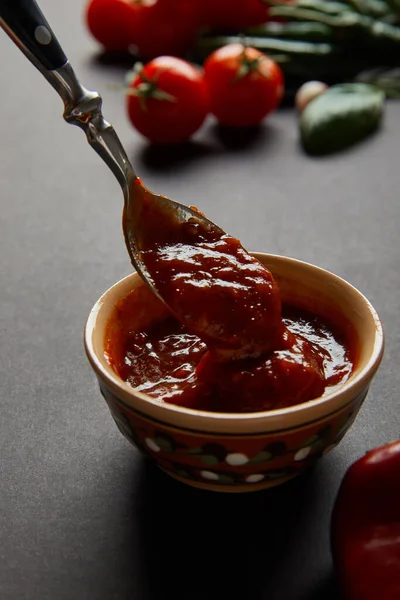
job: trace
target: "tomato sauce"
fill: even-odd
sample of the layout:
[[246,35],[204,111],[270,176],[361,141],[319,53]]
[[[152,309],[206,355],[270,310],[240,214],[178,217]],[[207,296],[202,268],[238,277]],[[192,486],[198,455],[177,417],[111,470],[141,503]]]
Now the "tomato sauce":
[[221,360],[257,356],[276,347],[282,337],[281,301],[278,287],[268,269],[246,251],[237,239],[227,234],[211,222],[198,221],[195,217],[186,222],[179,222],[173,210],[154,210],[154,205],[141,186],[140,179],[134,181],[133,195],[140,194],[140,223],[152,223],[152,227],[141,226],[140,255],[148,274],[162,298],[179,321],[206,343],[215,360]]
[[137,390],[165,402],[202,410],[222,412],[249,412],[276,409],[298,404],[328,393],[347,380],[353,369],[352,353],[338,333],[333,331],[331,324],[303,310],[284,305],[282,319],[284,331],[279,349],[271,351],[259,357],[226,362],[214,361],[204,342],[173,317],[168,317],[143,331],[125,331],[120,341],[121,347],[120,360],[110,360],[119,376]]
[[[115,355],[115,340],[107,349],[110,361],[117,373],[134,388],[166,402],[193,408],[222,412],[247,412],[274,409],[301,403],[320,396],[346,380],[351,373],[353,364],[349,353],[328,325],[313,315],[286,306],[283,314],[279,289],[270,271],[246,251],[238,240],[228,235],[215,224],[192,217],[185,223],[176,219],[176,210],[167,204],[165,208],[156,207],[137,178],[133,183],[133,194],[141,194],[141,202],[134,204],[138,211],[136,223],[152,225],[137,228],[141,233],[139,249],[146,271],[169,310],[171,316],[139,331],[122,328],[122,344]],[[125,225],[131,216],[124,213]]]
[[247,356],[257,356],[276,347],[281,337],[282,326],[281,317],[281,303],[278,288],[270,272],[244,250],[240,243],[234,238],[211,231],[196,232],[196,240],[192,241],[194,224],[187,224],[180,235],[181,241],[141,253],[146,266],[156,279],[158,291],[180,320],[187,325],[188,329],[202,338],[215,358],[223,359]]

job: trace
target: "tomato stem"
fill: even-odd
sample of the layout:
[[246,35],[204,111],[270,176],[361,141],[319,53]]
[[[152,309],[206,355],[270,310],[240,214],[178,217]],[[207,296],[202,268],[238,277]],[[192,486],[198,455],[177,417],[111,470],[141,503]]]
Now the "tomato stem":
[[259,66],[264,57],[262,56],[252,59],[248,58],[246,53],[248,46],[243,42],[243,52],[239,67],[237,71],[233,81],[235,82],[245,77],[249,74],[254,71],[259,71]]
[[126,93],[129,95],[137,96],[139,99],[141,107],[143,111],[147,111],[146,100],[150,98],[162,101],[175,102],[176,98],[167,92],[158,88],[157,85],[158,76],[151,80],[143,73],[143,64],[139,62],[134,65],[133,71],[133,75],[139,77],[142,81],[136,88],[128,88]]

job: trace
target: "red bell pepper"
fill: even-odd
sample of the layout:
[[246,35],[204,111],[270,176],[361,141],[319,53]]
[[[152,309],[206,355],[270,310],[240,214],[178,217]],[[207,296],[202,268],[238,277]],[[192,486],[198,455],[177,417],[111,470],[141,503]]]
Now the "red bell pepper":
[[350,467],[345,475],[337,496],[332,516],[331,538],[333,557],[343,595],[346,600],[400,600],[400,440],[370,451]]

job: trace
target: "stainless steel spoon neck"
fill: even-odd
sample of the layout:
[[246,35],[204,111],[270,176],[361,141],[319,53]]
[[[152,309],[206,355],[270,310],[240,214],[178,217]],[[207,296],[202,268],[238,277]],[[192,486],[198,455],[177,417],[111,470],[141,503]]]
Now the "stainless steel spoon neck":
[[104,118],[102,112],[102,98],[97,92],[86,90],[81,84],[68,60],[63,66],[58,69],[51,71],[40,70],[62,99],[64,103],[64,112],[63,116],[67,123],[80,127],[85,133],[89,143],[105,162],[117,178],[125,194],[128,193],[130,183],[136,175],[123,147],[113,127]]

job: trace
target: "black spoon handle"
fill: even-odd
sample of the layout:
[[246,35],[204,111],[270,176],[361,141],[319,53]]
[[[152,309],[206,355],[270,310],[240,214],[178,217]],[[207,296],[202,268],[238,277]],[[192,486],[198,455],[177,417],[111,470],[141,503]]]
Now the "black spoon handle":
[[53,71],[61,67],[67,62],[67,58],[46,19],[35,1],[36,0],[0,0],[0,23],[3,28],[13,40],[30,59],[33,56],[42,70]]
[[64,103],[64,110],[63,117],[68,123],[79,126],[85,132],[88,142],[107,164],[118,179],[125,193],[129,182],[135,175],[128,158],[113,127],[104,118],[101,110],[102,100],[98,93],[87,90],[81,85],[60,45],[35,0],[0,0],[0,25],[32,63],[44,76],[61,97]]

